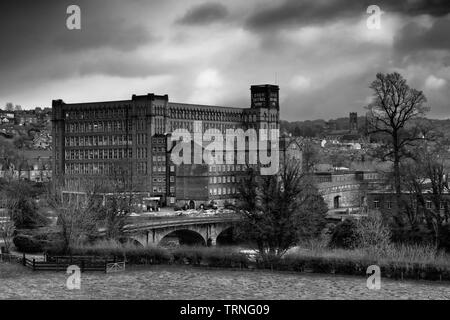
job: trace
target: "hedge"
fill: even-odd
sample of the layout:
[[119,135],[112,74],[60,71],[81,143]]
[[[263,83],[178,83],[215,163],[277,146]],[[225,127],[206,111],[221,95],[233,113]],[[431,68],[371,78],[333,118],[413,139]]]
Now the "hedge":
[[125,255],[127,263],[136,265],[145,264],[167,264],[201,266],[206,267],[267,269],[279,271],[304,272],[361,276],[366,277],[366,270],[371,265],[379,265],[381,270],[381,277],[395,279],[450,280],[450,270],[447,266],[429,263],[401,263],[394,261],[387,261],[381,263],[374,260],[363,258],[346,258],[287,255],[275,263],[269,263],[260,261],[252,262],[247,255],[231,250],[219,248],[189,247],[182,247],[171,250],[158,247],[135,248],[76,248],[72,250],[72,255],[121,256]]

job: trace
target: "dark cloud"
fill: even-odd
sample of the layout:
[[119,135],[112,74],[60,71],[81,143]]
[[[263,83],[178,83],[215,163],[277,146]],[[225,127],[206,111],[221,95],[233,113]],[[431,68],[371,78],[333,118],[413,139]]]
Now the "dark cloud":
[[157,39],[150,32],[140,25],[127,25],[126,20],[109,19],[105,19],[100,21],[97,20],[89,21],[83,25],[83,29],[79,31],[67,32],[65,31],[56,38],[54,43],[64,51],[73,51],[102,48],[106,47],[121,51],[131,51],[145,44],[149,44]]
[[34,61],[38,61],[47,55],[54,55],[59,52],[76,51],[106,47],[122,51],[132,50],[156,39],[143,26],[135,22],[127,16],[121,16],[121,10],[118,10],[119,0],[99,0],[95,1],[79,0],[75,2],[81,8],[81,30],[68,30],[66,26],[66,20],[69,16],[66,12],[67,7],[74,2],[69,0],[50,0],[42,1],[16,0],[14,1],[1,1],[0,6],[0,38],[2,42],[2,50],[0,50],[0,70],[15,65],[15,67]]
[[[345,18],[358,17],[363,15],[367,15],[366,11],[369,5],[374,4],[373,1],[363,0],[342,0],[320,1],[308,0],[304,1],[292,0],[284,0],[281,4],[259,10],[257,10],[247,18],[246,23],[247,28],[256,31],[274,31],[291,27],[295,27],[313,24],[325,23],[334,21]],[[408,0],[388,1],[376,1],[376,4],[385,12],[395,12],[410,15],[428,14],[434,16],[440,16],[445,15],[450,12],[450,1],[446,0],[422,0],[412,1]]]
[[402,54],[407,53],[416,53],[425,50],[450,50],[450,17],[445,18],[440,18],[435,20],[431,28],[427,28],[418,24],[419,23],[412,22],[405,25],[396,36],[394,42],[394,47],[396,51]]
[[[10,100],[25,107],[50,104],[52,99],[68,97],[72,101],[112,100],[127,97],[134,91],[168,93],[172,101],[197,103],[207,95],[213,104],[248,107],[248,88],[251,84],[279,82],[282,100],[281,117],[288,120],[340,117],[351,111],[363,112],[366,98],[371,94],[368,86],[378,72],[400,71],[412,86],[421,89],[427,82],[433,84],[427,92],[433,115],[448,116],[448,102],[450,98],[448,69],[450,62],[449,12],[450,1],[428,1],[408,0],[390,1],[376,0],[229,0],[205,4],[206,0],[185,1],[173,0],[44,0],[0,0],[0,36],[2,43],[0,54],[0,105]],[[367,16],[366,9],[370,4],[377,4],[389,15],[391,24],[380,35],[355,29],[355,23]],[[78,4],[82,11],[82,31],[69,31],[66,27],[66,7],[71,4]],[[222,82],[220,89],[197,89],[196,85],[199,74],[211,68]],[[310,25],[315,28],[299,30],[297,28]],[[327,22],[341,22],[337,27]],[[427,18],[415,16],[427,13]],[[426,22],[426,27],[418,23]]]
[[[118,67],[110,63],[111,70],[106,72],[105,67],[107,62],[123,53],[131,54],[138,47],[152,43],[158,40],[148,30],[149,26],[141,19],[136,19],[133,11],[145,4],[138,0],[129,1],[125,7],[120,0],[98,0],[94,1],[82,0],[50,0],[42,1],[22,0],[0,1],[0,38],[2,42],[2,50],[0,50],[0,94],[6,94],[20,83],[23,87],[37,81],[43,84],[49,81],[74,77],[80,73],[85,74],[89,73],[86,68],[86,53],[96,50],[105,61],[100,61],[97,67],[92,66],[92,73],[104,73],[110,75],[121,76],[126,73],[128,77],[135,73],[140,77],[147,73],[152,74],[155,70],[144,65],[140,69],[136,66],[121,72]],[[72,4],[77,4],[81,9],[81,30],[67,30],[66,21],[68,17],[67,7]]]
[[223,20],[227,17],[229,13],[227,8],[223,5],[219,3],[205,3],[193,7],[188,10],[183,17],[178,20],[177,19],[177,23],[188,25],[204,25],[212,23]]
[[79,66],[78,70],[81,76],[90,75],[102,75],[127,78],[155,76],[158,75],[166,75],[175,70],[179,70],[179,66],[174,63],[170,64],[157,61],[154,59],[150,61],[140,58],[132,58],[128,56],[122,56],[116,57],[108,56],[84,62]]

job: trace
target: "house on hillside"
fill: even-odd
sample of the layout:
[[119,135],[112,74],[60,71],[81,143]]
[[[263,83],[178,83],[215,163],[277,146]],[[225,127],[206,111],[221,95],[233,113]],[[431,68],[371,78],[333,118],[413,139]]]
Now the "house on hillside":
[[29,111],[25,112],[17,113],[15,121],[17,125],[26,125],[37,124],[38,120],[37,116],[33,113],[35,112],[27,112]]

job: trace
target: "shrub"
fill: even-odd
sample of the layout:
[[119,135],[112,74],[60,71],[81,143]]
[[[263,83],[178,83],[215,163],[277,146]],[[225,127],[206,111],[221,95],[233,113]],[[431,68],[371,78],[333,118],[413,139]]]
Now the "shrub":
[[7,185],[3,192],[6,197],[6,207],[9,211],[11,219],[14,223],[15,227],[19,229],[30,229],[41,226],[48,225],[49,221],[39,210],[35,198],[37,194],[35,187],[28,182],[24,181],[13,181]]
[[169,263],[172,259],[171,254],[166,250],[162,248],[158,247],[153,247],[149,246],[147,247],[140,247],[128,248],[124,249],[124,252],[127,262],[133,264],[160,264]]
[[433,233],[429,230],[428,230],[423,226],[420,225],[415,228],[407,227],[395,227],[391,228],[392,236],[391,234],[391,239],[393,243],[415,244],[428,243],[433,241]]
[[197,247],[180,247],[175,249],[171,252],[175,263],[186,264],[190,264],[197,265],[201,263],[202,257],[201,248]]
[[439,247],[447,251],[450,251],[450,228],[447,224],[447,226],[442,227],[440,231],[439,232]]
[[391,245],[391,234],[390,230],[384,223],[381,214],[374,212],[370,212],[368,216],[362,218],[356,222],[356,232],[358,239],[357,245],[362,248],[368,250],[371,254],[378,255],[382,255],[386,253],[389,249]]
[[18,251],[24,253],[35,253],[42,252],[43,250],[44,245],[46,244],[44,240],[39,240],[31,236],[25,235],[18,235],[13,238],[13,242]]
[[48,243],[42,247],[43,251],[49,255],[64,255],[69,253],[71,252],[67,252],[67,249],[65,244],[64,241],[60,240],[56,240],[58,241],[52,241]]
[[128,263],[135,264],[159,264],[171,262],[172,257],[168,251],[163,248],[148,246],[147,247],[137,246],[131,243],[127,243],[123,244],[114,240],[101,240],[94,243],[85,245],[80,245],[71,249],[70,253],[73,255],[90,255],[104,257],[125,257]]
[[356,229],[357,229],[356,223],[351,219],[347,219],[337,224],[332,232],[330,242],[330,247],[335,248],[339,248],[350,249],[355,247],[357,242],[358,237]]
[[247,266],[249,262],[248,257],[244,254],[236,251],[232,249],[220,248],[207,248],[200,250],[201,258],[202,262],[207,265],[211,267],[240,267]]

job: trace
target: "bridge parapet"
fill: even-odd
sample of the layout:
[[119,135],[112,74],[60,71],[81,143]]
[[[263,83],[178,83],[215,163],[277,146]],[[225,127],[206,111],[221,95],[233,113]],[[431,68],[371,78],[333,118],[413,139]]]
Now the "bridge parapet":
[[194,217],[172,218],[162,220],[160,219],[143,223],[126,225],[125,228],[125,233],[128,237],[137,241],[143,245],[158,245],[163,238],[172,233],[180,231],[189,231],[199,234],[203,239],[205,244],[210,244],[214,245],[218,236],[226,229],[230,228],[235,223],[241,220],[241,217],[234,215],[233,216],[205,217]]

